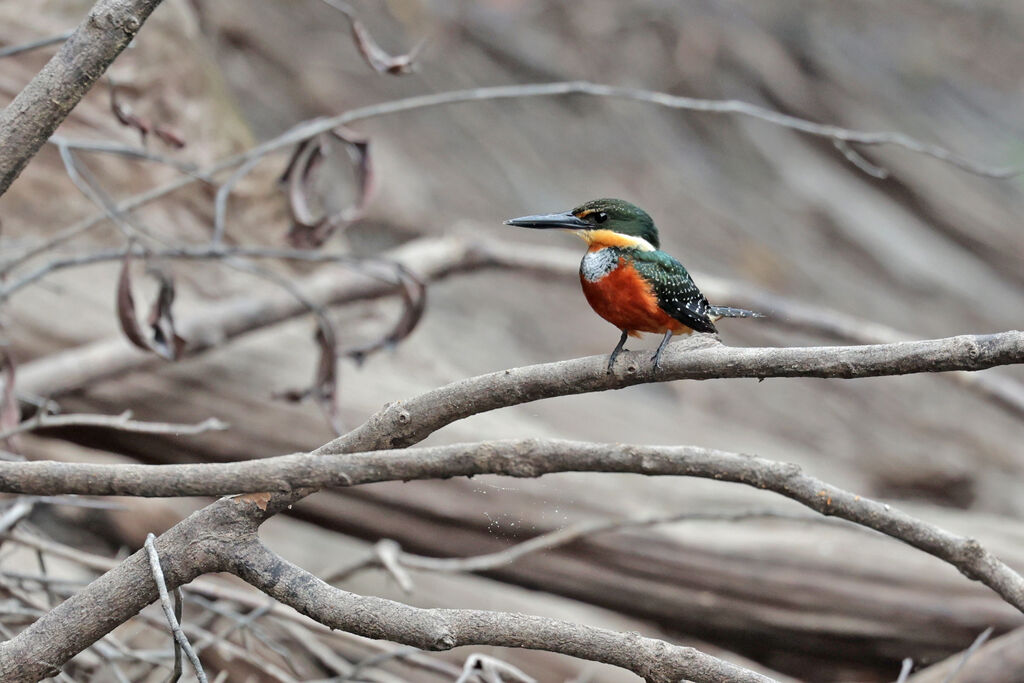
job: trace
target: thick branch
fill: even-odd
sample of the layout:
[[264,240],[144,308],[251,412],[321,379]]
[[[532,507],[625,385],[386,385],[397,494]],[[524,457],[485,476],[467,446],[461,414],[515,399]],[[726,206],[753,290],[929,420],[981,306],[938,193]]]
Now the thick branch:
[[99,0],[57,53],[7,107],[0,111],[0,196],[4,193],[24,167],[119,54],[129,44],[160,0]]
[[[912,340],[914,335],[871,320],[863,319],[832,309],[802,302],[767,292],[747,283],[690,271],[711,302],[746,308],[767,314],[769,323],[806,331],[854,344],[885,344]],[[502,243],[489,240],[486,247],[488,256],[496,266],[569,276],[578,274],[579,254],[576,250],[557,247]],[[1024,384],[1006,376],[961,372],[943,373],[942,378],[964,387],[1019,418],[1024,418]]]
[[931,340],[872,345],[836,347],[740,348],[724,346],[708,335],[697,335],[667,347],[659,371],[653,371],[648,352],[622,352],[613,373],[605,373],[606,355],[511,369],[454,382],[407,400],[389,404],[356,429],[321,448],[319,452],[330,453],[409,446],[450,423],[475,414],[546,398],[623,388],[643,383],[691,379],[795,377],[854,378],[959,370],[978,370],[999,365],[1024,363],[1024,331],[1011,331],[990,335],[968,335]]
[[255,540],[237,547],[231,571],[280,601],[328,626],[368,637],[404,643],[428,650],[445,650],[464,645],[487,645],[545,650],[610,664],[631,670],[652,683],[673,683],[682,680],[701,682],[724,681],[768,683],[771,679],[687,647],[676,646],[663,641],[536,616],[477,610],[443,609],[420,609],[386,599],[356,595],[333,587],[278,556]]
[[241,462],[154,466],[53,463],[49,462],[0,462],[0,491],[23,493],[72,493],[98,495],[217,495],[234,492],[285,491],[357,485],[385,481],[400,481],[494,474],[529,478],[557,472],[630,472],[649,475],[699,477],[739,483],[784,495],[824,515],[840,517],[888,535],[952,564],[967,576],[987,585],[1024,613],[1024,578],[970,539],[961,537],[885,505],[843,490],[801,472],[798,466],[734,453],[694,447],[635,446],[578,442],[524,440],[489,442],[392,451],[327,455],[304,454]]
[[[549,397],[618,388],[641,383],[686,378],[794,376],[857,377],[957,369],[975,369],[1024,361],[1024,332],[1006,332],[1001,334],[874,346],[778,349],[736,349],[694,341],[669,348],[659,373],[651,372],[646,354],[628,354],[619,361],[615,374],[606,374],[604,357],[593,357],[505,371],[457,382],[401,403],[389,405],[361,427],[316,451],[319,455],[412,445],[437,429],[469,415]],[[0,680],[32,680],[48,670],[45,662],[58,665],[93,642],[105,632],[95,626],[94,610],[116,597],[130,603],[102,623],[109,629],[117,619],[155,599],[147,567],[136,555],[60,605],[10,641],[0,644]],[[313,491],[311,487],[280,493],[258,493],[219,501],[189,517],[160,538],[160,556],[174,556],[176,546],[165,539],[179,539],[177,551],[204,547],[203,543],[231,543],[240,529],[253,531],[265,519],[300,500]],[[866,519],[892,535],[907,534],[913,544],[963,565],[970,576],[980,577],[1018,608],[1024,606],[1019,577],[975,543],[927,526],[917,528],[907,516],[879,517],[885,506],[879,506],[865,510]],[[845,492],[827,488],[810,491],[809,504],[819,511],[836,514]],[[168,573],[168,587],[180,585],[177,577],[215,571],[216,561]],[[646,473],[659,461],[641,456],[639,466]],[[519,456],[508,467],[525,475]],[[127,588],[145,583],[148,592],[132,593]],[[791,484],[786,484],[779,493],[798,496]],[[59,627],[63,637],[57,642],[50,633]],[[224,516],[235,518],[235,524],[222,524]],[[480,454],[464,457],[472,465]],[[391,478],[402,478],[402,472],[394,470]],[[784,471],[781,476],[797,476],[797,472]],[[768,484],[758,476],[755,486]],[[382,466],[392,467],[390,456]],[[537,477],[542,468],[529,473]]]

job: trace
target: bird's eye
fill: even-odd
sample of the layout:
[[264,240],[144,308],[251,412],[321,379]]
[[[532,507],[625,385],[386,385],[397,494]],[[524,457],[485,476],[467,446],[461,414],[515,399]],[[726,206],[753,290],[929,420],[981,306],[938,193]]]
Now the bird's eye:
[[603,223],[608,220],[608,214],[604,212],[599,212],[595,214],[594,219],[596,223]]

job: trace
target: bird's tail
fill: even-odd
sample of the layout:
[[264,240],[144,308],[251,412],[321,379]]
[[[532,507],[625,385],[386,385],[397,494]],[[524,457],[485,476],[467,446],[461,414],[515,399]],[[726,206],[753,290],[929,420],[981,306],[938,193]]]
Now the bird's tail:
[[744,309],[721,306],[709,306],[709,312],[714,319],[723,318],[757,318],[766,317],[764,314]]

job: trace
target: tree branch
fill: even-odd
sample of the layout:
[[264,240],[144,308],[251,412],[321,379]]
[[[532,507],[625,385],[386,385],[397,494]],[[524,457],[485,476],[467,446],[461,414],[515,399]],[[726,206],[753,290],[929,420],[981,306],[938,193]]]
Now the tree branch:
[[[991,166],[973,161],[940,146],[924,143],[902,133],[858,131],[830,125],[818,124],[740,101],[679,97],[660,92],[577,81],[478,88],[431,94],[390,101],[353,110],[331,117],[304,121],[282,134],[241,153],[227,157],[188,177],[183,177],[126,199],[116,205],[116,210],[123,213],[144,205],[201,179],[205,181],[219,173],[296,144],[337,127],[383,115],[458,103],[547,96],[584,95],[634,100],[680,110],[745,115],[808,134],[841,142],[850,150],[849,143],[872,145],[894,145],[944,161],[972,173],[993,178],[1008,178],[1024,173],[1022,166]],[[5,274],[26,259],[88,230],[108,217],[107,213],[100,213],[71,225],[53,238],[0,266],[0,274]]]
[[458,381],[407,400],[389,404],[355,430],[325,445],[317,452],[330,453],[409,446],[450,423],[478,413],[547,398],[616,389],[643,383],[693,379],[794,377],[855,378],[957,370],[978,370],[999,365],[1024,363],[1024,331],[1011,331],[990,335],[968,335],[931,340],[860,346],[739,348],[723,346],[711,335],[696,334],[665,349],[660,370],[653,371],[648,352],[622,352],[612,374],[606,373],[607,356],[594,356],[555,363],[516,368]]
[[477,610],[443,609],[420,609],[385,599],[356,595],[333,587],[276,555],[254,538],[249,542],[236,548],[230,571],[284,603],[328,626],[368,637],[399,642],[430,650],[445,650],[464,645],[487,645],[551,651],[626,668],[654,683],[675,683],[680,680],[703,681],[734,681],[738,683],[768,683],[771,679],[687,647],[675,646],[663,641],[535,616]]
[[[549,397],[618,388],[646,382],[723,377],[809,376],[846,378],[989,367],[996,364],[1024,362],[1024,332],[858,347],[735,349],[696,339],[669,348],[661,372],[652,372],[645,354],[624,355],[614,374],[606,374],[603,356],[509,370],[460,381],[385,408],[360,427],[315,451],[317,455],[409,446],[448,424],[469,415]],[[0,647],[0,680],[34,680],[88,646],[157,597],[145,557],[137,553],[80,592],[66,600]],[[826,514],[850,513],[856,520],[933,553],[983,581],[1020,609],[1024,609],[1024,594],[1020,576],[987,553],[975,541],[959,537],[801,475],[795,467],[783,466],[772,476],[749,464],[758,460],[736,455],[740,460],[707,462],[709,476],[762,486],[777,485],[780,492]],[[201,574],[230,567],[232,552],[253,535],[261,522],[314,492],[298,478],[265,487],[282,493],[257,493],[222,499],[190,516],[157,539],[158,551],[171,564],[163,569],[171,589]],[[423,456],[445,454],[445,450],[417,450],[414,467],[402,469],[401,463],[412,464],[407,454],[377,454],[342,458],[348,468],[361,463],[365,469],[344,471],[334,485],[351,485],[365,474],[367,481],[384,476],[396,479],[410,478],[428,466],[439,467],[435,476],[454,476],[449,465]],[[492,445],[487,453],[476,448],[453,457],[465,474],[480,473],[480,461],[503,462],[508,474],[533,477],[552,470],[549,456],[532,463],[520,453],[511,456]],[[643,473],[658,473],[663,466],[676,475],[687,472],[670,458],[656,458],[652,452],[621,447],[619,455]],[[589,453],[593,469],[609,469],[607,446]]]
[[798,466],[740,454],[695,447],[638,446],[561,441],[514,440],[397,450],[323,455],[313,453],[239,462],[180,465],[116,465],[34,462],[0,462],[0,491],[19,493],[67,493],[95,495],[192,496],[247,492],[270,500],[272,491],[291,496],[299,491],[373,483],[495,474],[528,479],[558,472],[630,472],[654,476],[689,476],[739,483],[780,494],[827,516],[839,517],[891,536],[953,565],[965,575],[987,585],[1024,613],[1024,578],[982,548],[977,541],[953,534],[886,505],[838,488],[812,476],[803,474]]
[[132,411],[126,411],[118,415],[80,414],[52,415],[42,412],[22,422],[12,429],[0,432],[0,441],[17,434],[40,429],[79,426],[95,427],[140,433],[176,435],[196,435],[211,431],[227,430],[229,425],[216,418],[210,418],[194,424],[180,424],[132,420]]
[[129,44],[160,0],[99,0],[57,53],[5,109],[0,110],[0,196],[4,193],[24,167],[119,54]]
[[[696,281],[709,300],[758,311],[767,314],[765,322],[801,330],[854,344],[884,344],[913,340],[913,335],[875,321],[860,318],[835,310],[770,293],[748,283],[691,271]],[[488,258],[497,266],[534,272],[576,276],[579,266],[579,252],[565,248],[489,241],[485,247]],[[985,373],[949,372],[940,376],[965,388],[1019,418],[1024,418],[1024,384],[1009,377]]]

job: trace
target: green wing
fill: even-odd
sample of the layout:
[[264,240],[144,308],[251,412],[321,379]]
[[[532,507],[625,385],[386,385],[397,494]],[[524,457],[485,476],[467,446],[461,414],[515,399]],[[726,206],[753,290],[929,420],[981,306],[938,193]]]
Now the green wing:
[[660,251],[632,251],[631,255],[635,267],[642,277],[652,284],[660,308],[673,318],[698,332],[718,332],[709,316],[711,307],[682,264],[671,256]]

